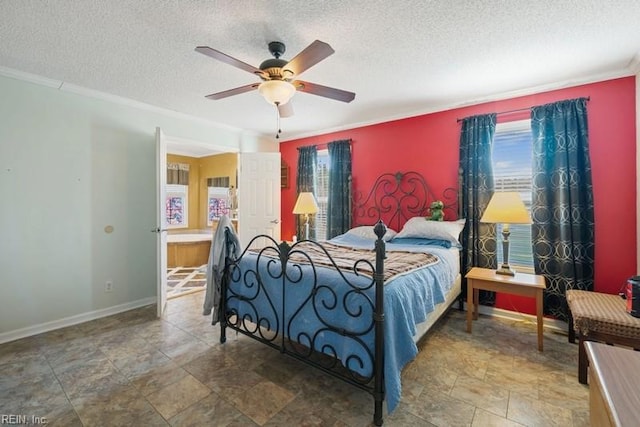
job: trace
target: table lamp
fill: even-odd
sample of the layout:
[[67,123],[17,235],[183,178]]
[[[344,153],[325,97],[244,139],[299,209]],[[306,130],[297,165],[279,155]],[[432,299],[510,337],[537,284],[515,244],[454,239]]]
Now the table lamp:
[[502,223],[503,249],[503,262],[501,267],[495,271],[499,274],[514,276],[515,272],[509,265],[508,259],[509,253],[509,237],[510,233],[509,224],[531,224],[532,222],[529,214],[518,192],[495,192],[489,202],[480,221],[486,223]]
[[309,239],[309,215],[317,213],[319,209],[313,193],[309,192],[300,192],[293,210],[293,214],[301,214],[305,215],[305,239]]

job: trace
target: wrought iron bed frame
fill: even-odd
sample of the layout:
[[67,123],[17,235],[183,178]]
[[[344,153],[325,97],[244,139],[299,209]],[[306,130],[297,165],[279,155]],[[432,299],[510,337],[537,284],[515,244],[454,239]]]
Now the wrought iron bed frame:
[[[360,193],[354,197],[354,225],[375,225],[374,230],[377,237],[375,244],[375,263],[365,260],[356,261],[350,271],[358,276],[366,275],[371,279],[365,284],[354,284],[339,268],[321,243],[305,240],[290,245],[285,242],[279,243],[267,235],[256,235],[238,258],[226,257],[221,292],[220,311],[221,343],[226,343],[226,327],[239,332],[370,393],[374,399],[374,423],[379,426],[383,424],[384,378],[384,264],[386,246],[383,237],[387,229],[385,223],[396,224],[398,229],[408,219],[414,216],[427,216],[431,202],[435,200],[423,176],[415,172],[384,174],[377,178],[370,192],[364,196]],[[374,350],[365,352],[369,360],[363,361],[359,355],[349,355],[342,363],[334,346],[325,343],[318,348],[316,341],[319,332],[338,334],[367,348],[361,337],[369,333],[374,329]],[[304,245],[314,245],[326,254],[332,266],[339,274],[348,290],[341,300],[329,284],[318,282],[317,268],[321,268],[304,250]],[[285,304],[287,300],[286,283],[293,285],[301,282],[305,274],[301,266],[300,257],[304,258],[313,275],[313,288],[291,315],[285,319]],[[354,320],[372,314],[367,327],[356,330],[333,324],[319,312],[318,307],[325,311],[339,310]],[[292,327],[304,307],[311,307],[322,327],[312,335],[302,332],[292,332]],[[265,274],[281,281],[281,311],[277,312],[263,280]],[[240,263],[254,243],[260,239],[266,239],[267,245],[253,252],[257,254],[255,264],[241,271]],[[255,303],[259,297],[266,299],[276,324],[272,325],[267,315],[259,312]],[[362,365],[373,367],[371,375],[362,376],[344,366]],[[251,307],[251,313],[239,313],[228,305],[234,300],[243,302],[244,307]],[[442,197],[449,202],[455,199],[455,189],[446,189]],[[231,284],[238,281],[250,295],[238,293]],[[227,254],[235,254],[232,241],[227,233]],[[354,309],[352,302],[347,304],[347,296],[359,299],[359,309]],[[266,257],[266,273],[260,271],[260,261]],[[445,211],[456,212],[451,203],[445,203]],[[375,290],[373,301],[366,292]]]

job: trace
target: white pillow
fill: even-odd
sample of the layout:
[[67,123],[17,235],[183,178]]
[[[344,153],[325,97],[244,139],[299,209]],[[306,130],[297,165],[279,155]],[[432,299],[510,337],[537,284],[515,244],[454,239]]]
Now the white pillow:
[[[355,227],[349,230],[344,234],[349,234],[364,238],[367,238],[375,240],[378,239],[374,231],[374,226],[358,226],[360,227]],[[397,232],[390,228],[388,228],[383,238],[384,241],[388,241],[394,238],[397,234]]]
[[422,238],[444,240],[454,243],[459,243],[459,236],[465,225],[466,219],[461,219],[454,221],[433,221],[429,220],[424,217],[413,217],[407,221],[402,229],[396,236],[398,238]]

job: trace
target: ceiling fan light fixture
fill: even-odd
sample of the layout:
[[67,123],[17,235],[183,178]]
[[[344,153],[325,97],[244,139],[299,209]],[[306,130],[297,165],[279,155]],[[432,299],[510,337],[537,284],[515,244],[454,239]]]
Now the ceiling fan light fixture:
[[285,105],[292,97],[296,91],[295,87],[289,82],[282,80],[269,80],[261,83],[258,89],[259,93],[264,97],[267,102],[274,105]]

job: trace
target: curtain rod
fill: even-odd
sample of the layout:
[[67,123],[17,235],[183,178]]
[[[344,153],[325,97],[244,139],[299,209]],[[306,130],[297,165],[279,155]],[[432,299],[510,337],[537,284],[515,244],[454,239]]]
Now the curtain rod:
[[[498,112],[495,114],[498,115],[509,114],[519,112],[530,110],[533,106],[531,107],[523,108]],[[590,97],[588,97],[584,98],[588,101],[590,101]],[[458,117],[457,122],[464,120],[464,117],[463,119],[459,119]]]
[[[306,147],[315,146],[317,150],[318,149],[327,149],[330,142],[342,141],[340,140],[334,140],[336,141],[331,141],[323,143],[315,144],[313,144],[306,146],[297,147],[297,150],[301,150],[299,149]],[[351,145],[352,141],[352,138],[346,138],[341,140],[347,140]]]

